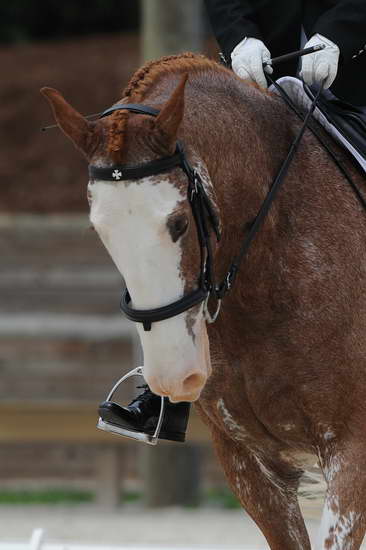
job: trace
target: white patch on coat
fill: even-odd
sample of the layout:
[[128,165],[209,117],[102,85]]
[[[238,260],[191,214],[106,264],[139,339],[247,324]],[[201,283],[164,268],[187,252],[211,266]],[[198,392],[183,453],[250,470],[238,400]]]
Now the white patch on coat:
[[244,460],[240,457],[240,459],[238,456],[234,455],[233,458],[233,466],[235,471],[241,473],[245,470],[246,467],[245,464]]
[[239,494],[240,494],[241,490],[241,480],[239,474],[236,474],[236,488]]
[[[185,282],[182,277],[181,268],[182,251],[179,240],[173,243],[167,225],[168,216],[173,213],[181,201],[186,199],[185,194],[172,184],[168,176],[162,177],[148,177],[138,180],[115,182],[96,181],[88,187],[92,195],[90,215],[90,220],[126,282],[132,299],[132,307],[139,309],[147,309],[161,307],[177,300],[183,296]],[[144,354],[144,372],[146,380],[156,393],[165,392],[171,397],[177,396],[183,397],[182,381],[189,375],[198,371],[202,374],[202,381],[209,373],[207,351],[208,343],[206,330],[201,309],[193,326],[194,338],[188,332],[186,320],[188,311],[164,321],[153,323],[151,332],[144,331],[142,325],[138,322],[137,327],[142,343]],[[198,399],[201,388],[194,394],[185,396],[187,401]]]
[[328,497],[325,502],[321,522],[319,534],[319,549],[323,549],[336,550],[342,548],[342,550],[346,550],[353,547],[351,536],[354,524],[359,520],[360,514],[350,510],[347,514],[340,514],[340,510],[338,497],[334,496]]
[[248,436],[244,428],[237,423],[231,414],[226,407],[223,398],[221,398],[216,402],[217,409],[220,413],[223,420],[224,424],[228,430],[232,435],[234,440],[241,441],[245,441],[248,437]]
[[235,485],[237,494],[242,496],[250,494],[250,486],[247,482],[245,475],[245,471],[246,467],[245,463],[241,455],[234,454],[232,457],[232,463],[233,469],[235,473]]
[[286,431],[290,431],[296,429],[296,425],[295,424],[287,423],[288,424],[279,425],[279,429],[280,428]]
[[286,493],[285,492],[284,488],[279,479],[272,470],[269,469],[265,464],[261,457],[257,454],[253,453],[253,457],[255,460],[260,470],[270,483],[272,485],[282,494]]
[[[180,273],[180,265],[182,253],[179,242],[173,243],[166,226],[167,219],[184,197],[169,181],[167,177],[156,183],[156,178],[148,177],[135,182],[126,181],[117,183],[98,181],[89,186],[92,196],[90,219],[125,280],[133,298],[133,306],[140,309],[158,307],[166,304],[182,296],[185,285]],[[161,280],[164,274],[164,284]]]
[[324,473],[324,476],[327,482],[330,483],[338,473],[341,470],[343,462],[343,459],[341,455],[339,455],[332,457],[332,458],[329,465],[324,465],[323,469]]

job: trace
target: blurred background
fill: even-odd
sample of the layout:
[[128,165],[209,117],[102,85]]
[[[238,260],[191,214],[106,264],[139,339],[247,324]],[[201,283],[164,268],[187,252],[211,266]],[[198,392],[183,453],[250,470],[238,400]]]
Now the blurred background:
[[[117,378],[137,365],[141,356],[133,326],[119,314],[119,302],[122,285],[120,276],[95,234],[89,227],[86,194],[87,175],[85,162],[57,129],[42,134],[40,127],[53,122],[49,109],[38,90],[45,85],[59,89],[74,106],[84,114],[100,112],[121,97],[123,89],[134,72],[144,61],[168,54],[191,50],[217,56],[216,45],[210,34],[202,2],[198,0],[91,0],[87,3],[77,0],[60,2],[55,0],[13,0],[0,3],[0,65],[2,73],[0,88],[0,258],[0,541],[24,538],[33,525],[47,525],[56,518],[69,528],[55,527],[50,536],[82,539],[75,542],[120,541],[120,535],[93,531],[90,526],[103,511],[106,518],[123,516],[129,510],[171,506],[232,508],[238,506],[228,489],[212,452],[207,431],[196,416],[192,416],[186,445],[160,443],[155,449],[96,430],[98,402],[102,401]],[[129,402],[135,390],[133,381],[119,396],[121,402]],[[84,522],[90,527],[79,537],[76,518],[78,513],[80,530]],[[99,510],[92,522],[87,518],[95,507]],[[75,533],[69,526],[72,516]]]
[[[98,113],[119,99],[131,75],[145,60],[189,50],[217,57],[218,52],[200,0],[72,0],[2,0],[0,7],[0,186],[0,548],[9,549],[10,541],[25,540],[36,526],[46,527],[51,541],[104,544],[183,544],[238,545],[250,541],[263,549],[264,539],[243,515],[227,486],[211,447],[208,431],[193,413],[186,445],[162,443],[153,448],[96,430],[97,406],[120,376],[138,365],[141,358],[134,327],[118,313],[122,279],[95,234],[89,227],[86,194],[86,163],[57,129],[40,133],[41,126],[53,123],[50,112],[38,89],[45,85],[57,88],[83,114]],[[133,381],[119,395],[120,402],[129,402],[135,390]]]

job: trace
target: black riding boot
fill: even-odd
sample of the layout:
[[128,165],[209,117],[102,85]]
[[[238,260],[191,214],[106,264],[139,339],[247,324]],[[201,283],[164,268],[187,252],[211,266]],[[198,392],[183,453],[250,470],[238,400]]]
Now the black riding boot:
[[[112,401],[105,401],[100,404],[99,409],[100,419],[98,425],[99,428],[137,439],[144,440],[144,435],[151,436],[153,435],[157,426],[161,409],[161,397],[153,394],[147,385],[138,386],[144,388],[144,392],[135,398],[128,406],[124,407]],[[172,404],[168,398],[164,398],[164,415],[159,435],[159,439],[163,439],[180,442],[184,442],[189,415],[190,403],[186,402]]]

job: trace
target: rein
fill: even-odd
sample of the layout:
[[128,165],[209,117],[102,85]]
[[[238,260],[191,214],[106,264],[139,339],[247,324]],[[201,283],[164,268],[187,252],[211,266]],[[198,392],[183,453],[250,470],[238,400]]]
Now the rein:
[[234,283],[241,264],[251,245],[255,237],[266,218],[266,217],[292,162],[294,155],[309,124],[310,119],[316,107],[319,98],[323,89],[322,85],[316,95],[303,122],[302,126],[297,136],[291,145],[290,150],[268,192],[250,228],[248,233],[243,242],[227,273],[225,280],[218,290],[217,295],[222,299],[232,287]]

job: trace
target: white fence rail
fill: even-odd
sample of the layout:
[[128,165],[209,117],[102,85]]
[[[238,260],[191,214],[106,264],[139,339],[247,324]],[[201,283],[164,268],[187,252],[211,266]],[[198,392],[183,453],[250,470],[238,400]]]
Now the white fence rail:
[[[136,546],[86,545],[82,545],[70,543],[61,543],[53,544],[45,542],[45,533],[44,529],[39,528],[34,529],[29,542],[21,543],[0,542],[0,550],[218,550],[220,548],[198,546],[194,547],[185,547],[179,546],[175,547],[171,546],[143,545]],[[226,550],[240,550],[233,548],[226,548]],[[223,550],[222,546],[220,550]]]
[[[67,543],[50,544],[45,542],[45,531],[40,528],[36,528],[33,532],[29,542],[19,543],[0,542],[0,550],[215,550],[215,548],[211,547],[209,548],[200,546],[195,548],[181,547],[183,546],[175,547],[167,546],[163,548],[159,545],[145,546],[122,546],[86,545],[82,545]],[[230,550],[239,550],[233,548]]]
[[[206,547],[198,546],[200,547],[187,547],[155,546],[140,546],[136,547],[126,546],[112,546],[88,545],[62,544],[52,544],[44,543],[39,547],[35,547],[39,550],[219,550],[218,548]],[[0,543],[0,550],[33,550],[29,543]]]
[[[71,544],[70,543],[64,544],[60,543],[56,544],[42,543],[42,545],[36,548],[39,550],[219,550],[218,548],[206,547],[189,547],[153,546],[140,546],[136,547],[126,546],[120,547],[122,546],[79,545]],[[33,547],[28,543],[0,543],[0,550],[33,550]]]
[[[192,547],[185,547],[177,546],[179,547],[167,546],[139,546],[135,547],[127,546],[112,546],[88,545],[62,544],[63,543],[54,544],[42,543],[42,545],[36,548],[39,550],[223,550],[223,548],[213,547],[204,547],[200,546]],[[29,543],[0,543],[0,550],[33,550]],[[254,548],[243,549],[243,546],[240,550],[254,550]],[[239,550],[238,548],[233,548],[229,550]]]

